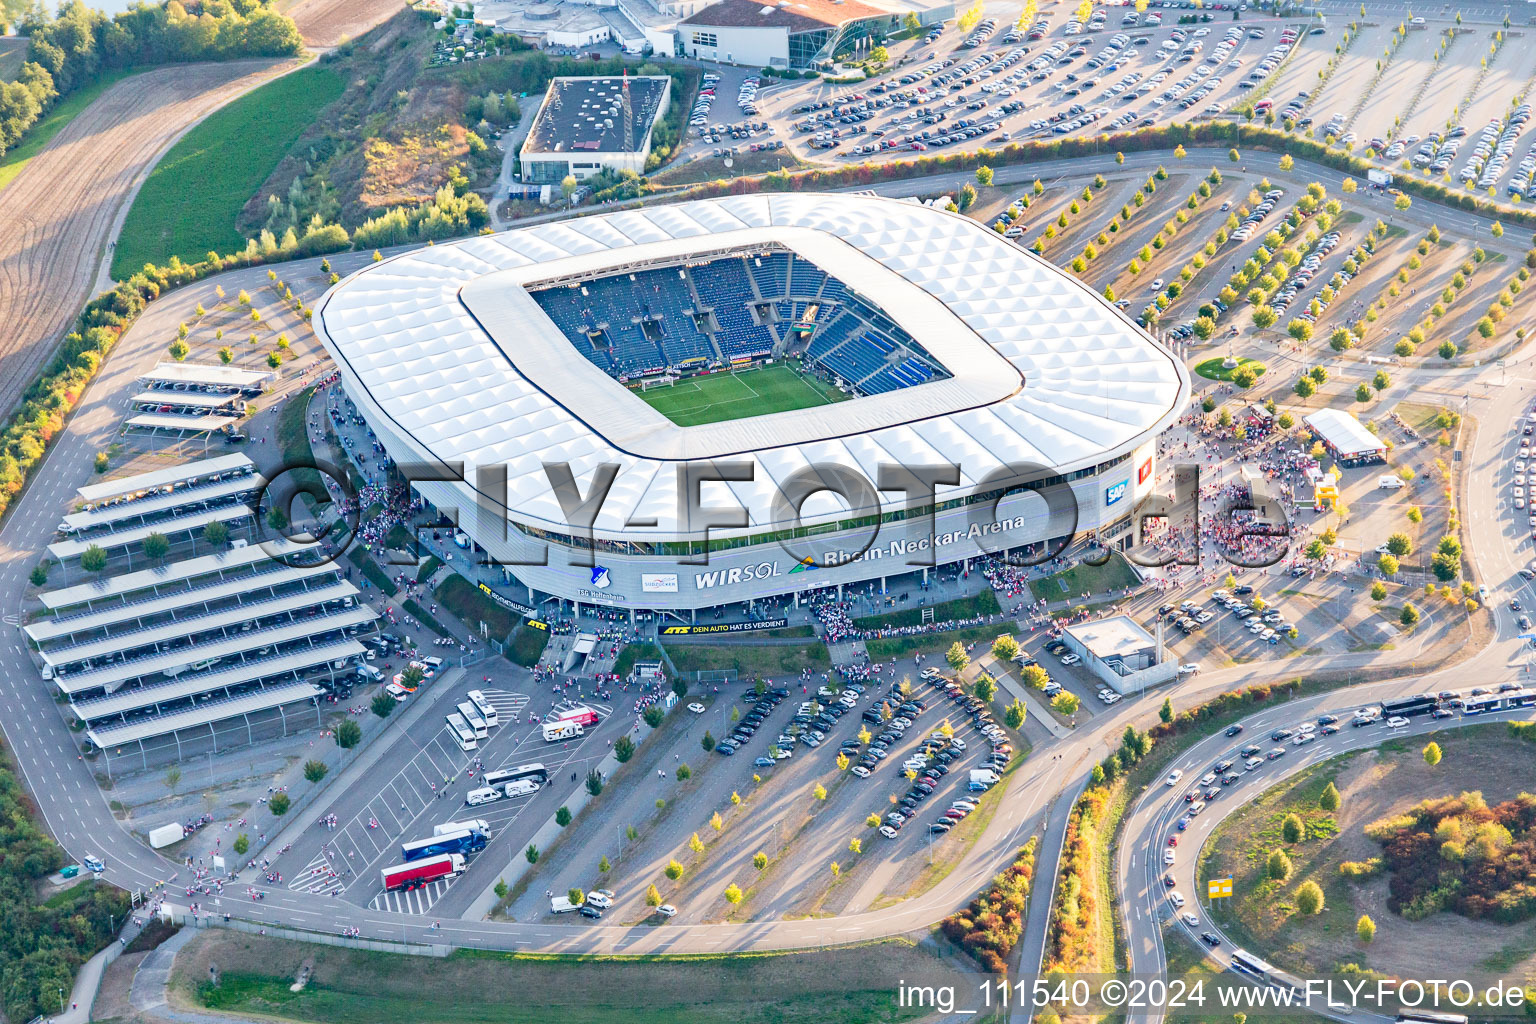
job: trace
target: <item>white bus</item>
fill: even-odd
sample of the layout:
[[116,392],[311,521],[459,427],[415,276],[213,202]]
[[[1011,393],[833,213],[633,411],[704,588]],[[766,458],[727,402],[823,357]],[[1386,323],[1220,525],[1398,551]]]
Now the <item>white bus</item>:
[[1258,979],[1266,981],[1270,980],[1276,970],[1260,959],[1240,949],[1234,949],[1230,957],[1232,969]]
[[487,700],[482,692],[478,690],[471,690],[467,695],[468,700],[475,706],[489,727],[496,728],[499,724],[499,716],[495,707]]
[[446,716],[446,721],[450,731],[455,737],[461,749],[466,752],[474,751],[478,745],[475,733],[462,716],[456,713],[451,713]]
[[531,763],[508,769],[498,769],[485,773],[482,780],[484,785],[493,787],[517,780],[529,779],[541,786],[548,782],[549,772],[542,763]]
[[457,704],[456,708],[457,712],[472,729],[477,739],[488,739],[488,727],[487,723],[472,703],[465,701]]

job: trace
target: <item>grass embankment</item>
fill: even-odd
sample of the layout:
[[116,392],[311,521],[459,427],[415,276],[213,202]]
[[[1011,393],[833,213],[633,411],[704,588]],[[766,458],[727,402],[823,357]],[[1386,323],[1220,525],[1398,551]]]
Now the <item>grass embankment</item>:
[[301,488],[305,505],[313,510],[321,499],[330,500],[324,480],[314,467],[316,463],[308,430],[308,412],[315,385],[311,386],[290,396],[284,403],[278,417],[276,437],[286,467],[292,475],[292,487]]
[[989,588],[976,595],[939,603],[925,608],[921,607],[855,618],[852,623],[859,628],[871,630],[921,625],[924,610],[933,611],[932,621],[941,622],[997,613],[1001,610],[994,592]]
[[525,622],[518,627],[506,649],[506,658],[523,667],[530,667],[537,664],[548,644],[550,635],[548,630],[532,626]]
[[[374,953],[217,931],[199,938],[177,962],[171,983],[207,1008],[236,1014],[328,1024],[373,1024],[378,1021],[430,1021],[443,1024],[546,1024],[555,1017],[566,1024],[622,1020],[629,1024],[817,1024],[829,1020],[855,1024],[914,1019],[926,1011],[897,1007],[895,979],[935,972],[947,966],[933,951],[902,940],[797,952],[708,956],[570,957],[462,951],[444,959]],[[305,961],[313,963],[313,975],[302,991],[292,991],[293,976]],[[207,982],[209,963],[218,963],[221,980],[217,988]],[[507,981],[515,976],[516,998],[508,998]]]
[[666,647],[667,654],[679,673],[734,669],[743,680],[759,677],[772,678],[798,674],[807,668],[818,672],[830,669],[830,657],[825,646],[817,640],[805,645],[752,646],[744,644],[674,644]]
[[1080,600],[1085,594],[1091,596],[1101,596],[1108,592],[1134,586],[1138,583],[1138,576],[1122,556],[1116,553],[1102,567],[1083,563],[1057,574],[1029,582],[1034,598],[1055,602]]
[[474,584],[464,577],[455,573],[447,578],[435,591],[434,595],[442,608],[463,622],[470,630],[478,633],[481,622],[485,622],[490,639],[500,640],[509,636],[519,620],[519,615],[488,597]]
[[1002,631],[1013,632],[1006,624],[985,624],[948,631],[870,640],[864,642],[871,661],[878,661],[904,658],[918,652],[944,652],[954,643],[959,642],[963,647],[977,641],[989,643]]
[[[140,69],[120,69],[105,73],[93,83],[78,90],[56,105],[44,118],[37,122],[18,145],[7,151],[0,161],[0,190],[9,184],[25,167],[67,124],[113,85]],[[25,53],[26,44],[24,39],[21,52]],[[8,77],[0,73],[0,81]]]
[[227,104],[193,127],[159,162],[133,201],[120,236],[110,272],[116,280],[125,280],[148,262],[163,264],[173,255],[189,263],[200,262],[209,251],[237,252],[246,246],[235,224],[240,211],[322,108],[340,96],[346,83],[339,73],[327,67],[310,66],[283,76]]

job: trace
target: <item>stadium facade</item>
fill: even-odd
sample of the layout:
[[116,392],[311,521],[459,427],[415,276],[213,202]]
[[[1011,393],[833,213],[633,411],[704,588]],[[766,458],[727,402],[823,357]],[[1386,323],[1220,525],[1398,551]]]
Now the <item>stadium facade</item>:
[[970,219],[910,201],[805,193],[722,198],[583,217],[418,249],[369,266],[336,285],[316,307],[313,325],[337,363],[347,393],[417,492],[458,524],[506,574],[500,596],[534,607],[553,599],[621,608],[681,612],[903,575],[1005,551],[1034,553],[1091,533],[1112,547],[1131,542],[1131,512],[1156,481],[1156,437],[1186,409],[1191,384],[1181,363],[1103,299],[1051,265]]

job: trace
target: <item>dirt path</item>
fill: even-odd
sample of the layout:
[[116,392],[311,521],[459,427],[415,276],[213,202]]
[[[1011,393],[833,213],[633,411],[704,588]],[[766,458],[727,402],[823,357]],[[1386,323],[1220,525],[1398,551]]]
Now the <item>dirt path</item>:
[[268,60],[166,67],[147,71],[117,84],[71,121],[0,195],[0,357],[8,368],[0,388],[0,412],[10,411],[92,289],[103,250],[137,188],[166,148],[195,122],[231,98],[254,87],[282,66]]

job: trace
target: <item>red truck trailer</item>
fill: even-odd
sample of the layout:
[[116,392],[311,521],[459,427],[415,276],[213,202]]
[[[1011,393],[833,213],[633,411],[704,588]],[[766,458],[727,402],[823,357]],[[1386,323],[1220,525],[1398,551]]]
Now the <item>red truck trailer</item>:
[[455,876],[464,870],[465,860],[463,854],[445,854],[383,869],[381,875],[385,891],[409,890],[423,886],[430,882]]
[[590,727],[597,724],[599,717],[595,710],[586,706],[577,706],[559,713],[556,721],[561,723],[573,722],[584,727]]

